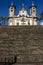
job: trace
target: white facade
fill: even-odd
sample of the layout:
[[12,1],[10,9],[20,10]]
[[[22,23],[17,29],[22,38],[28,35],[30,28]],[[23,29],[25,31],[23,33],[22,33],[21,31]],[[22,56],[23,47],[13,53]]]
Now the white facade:
[[20,26],[25,25],[37,25],[37,21],[36,12],[36,8],[34,4],[32,4],[32,6],[30,8],[30,14],[29,16],[27,11],[23,6],[21,10],[20,8],[18,15],[15,15],[15,8],[13,4],[11,4],[11,6],[9,8],[9,16],[8,25],[12,26],[13,24],[13,26],[22,25]]

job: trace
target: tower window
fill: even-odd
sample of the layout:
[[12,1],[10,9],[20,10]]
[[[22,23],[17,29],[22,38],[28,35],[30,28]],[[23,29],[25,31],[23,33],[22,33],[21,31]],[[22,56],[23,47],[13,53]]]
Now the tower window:
[[32,11],[35,12],[35,10]]
[[9,21],[12,22],[12,20]]
[[[24,18],[23,17],[21,21],[25,22]],[[24,16],[24,15],[23,14],[23,16]]]
[[35,9],[35,7],[32,8]]
[[11,12],[13,11],[12,9]]
[[13,8],[11,8],[11,13],[13,10]]
[[10,8],[13,9],[13,7]]
[[22,12],[24,13],[24,9]]

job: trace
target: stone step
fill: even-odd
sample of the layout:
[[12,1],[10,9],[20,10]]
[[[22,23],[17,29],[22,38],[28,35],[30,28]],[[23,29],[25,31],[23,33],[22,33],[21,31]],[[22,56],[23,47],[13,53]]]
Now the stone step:
[[[11,57],[14,57],[16,55],[17,56],[17,62],[21,62],[22,63],[23,62],[24,63],[25,62],[25,63],[27,62],[27,63],[31,61],[34,61],[35,62],[35,61],[43,61],[43,26],[42,27],[41,26],[15,26],[14,28],[13,26],[10,27],[10,26],[7,27],[6,26],[0,26],[0,61],[5,61],[5,57],[7,57],[7,60],[6,61],[9,61],[9,59],[11,60]],[[23,55],[17,55],[17,54],[23,54]],[[25,54],[30,54],[30,55],[25,55]],[[9,58],[7,56],[9,56]],[[32,55],[32,54],[34,54]],[[10,57],[10,56],[12,56]],[[24,61],[24,60],[26,60]]]
[[22,64],[18,64],[16,63],[11,65],[43,65],[43,63],[32,63]]

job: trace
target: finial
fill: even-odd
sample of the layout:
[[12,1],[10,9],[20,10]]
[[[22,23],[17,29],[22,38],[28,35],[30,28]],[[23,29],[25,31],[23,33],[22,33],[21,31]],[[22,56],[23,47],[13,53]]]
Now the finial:
[[24,4],[22,4],[22,8],[24,8]]
[[33,1],[32,0],[32,5],[34,5]]
[[13,2],[11,2],[11,5],[13,5]]

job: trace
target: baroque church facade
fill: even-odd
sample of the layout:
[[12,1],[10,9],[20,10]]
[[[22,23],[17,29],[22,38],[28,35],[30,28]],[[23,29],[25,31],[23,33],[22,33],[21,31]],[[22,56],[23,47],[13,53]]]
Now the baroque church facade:
[[36,7],[34,3],[32,3],[32,5],[30,7],[30,15],[28,14],[27,9],[25,9],[22,5],[22,7],[19,11],[18,15],[17,16],[15,12],[16,8],[12,2],[11,5],[9,7],[9,15],[8,24],[9,26],[13,26],[22,25],[20,26],[25,25],[37,25],[37,20],[36,11]]

